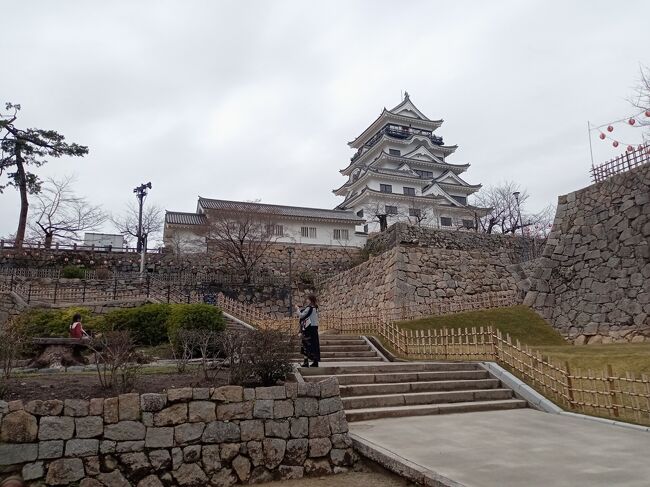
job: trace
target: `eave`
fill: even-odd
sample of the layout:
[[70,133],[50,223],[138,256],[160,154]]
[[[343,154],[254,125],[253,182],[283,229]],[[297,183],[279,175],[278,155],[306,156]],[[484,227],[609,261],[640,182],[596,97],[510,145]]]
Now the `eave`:
[[370,137],[371,137],[387,124],[392,123],[399,125],[403,125],[425,130],[429,130],[434,131],[442,125],[443,120],[424,120],[395,114],[384,108],[378,118],[357,137],[347,144],[352,148],[357,149],[364,145]]

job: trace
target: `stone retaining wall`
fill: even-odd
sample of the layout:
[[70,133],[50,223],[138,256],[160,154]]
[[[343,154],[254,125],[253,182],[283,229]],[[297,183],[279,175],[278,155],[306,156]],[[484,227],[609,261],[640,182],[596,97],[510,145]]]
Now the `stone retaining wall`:
[[66,485],[78,483],[81,487],[136,485],[140,487],[206,485],[222,486],[345,472],[355,461],[336,377],[319,383],[290,383],[280,386],[251,389],[228,385],[214,389],[172,389],[163,394],[124,394],[114,398],[82,400],[78,399],[0,403],[0,473],[19,472],[30,485]]
[[25,303],[13,293],[6,291],[0,291],[0,326],[7,322],[11,317],[19,314],[28,308],[27,304]]
[[606,181],[560,197],[553,229],[538,267],[532,275],[530,291],[524,301],[536,310],[563,334],[578,343],[606,343],[650,340],[650,164],[615,176]]

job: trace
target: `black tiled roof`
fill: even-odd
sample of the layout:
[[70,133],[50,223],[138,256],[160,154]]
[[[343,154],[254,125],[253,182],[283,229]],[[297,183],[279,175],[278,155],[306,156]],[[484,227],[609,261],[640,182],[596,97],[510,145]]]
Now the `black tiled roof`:
[[190,225],[203,225],[207,224],[207,219],[205,215],[197,213],[193,213],[175,212],[167,211],[165,215],[165,223],[169,224]]

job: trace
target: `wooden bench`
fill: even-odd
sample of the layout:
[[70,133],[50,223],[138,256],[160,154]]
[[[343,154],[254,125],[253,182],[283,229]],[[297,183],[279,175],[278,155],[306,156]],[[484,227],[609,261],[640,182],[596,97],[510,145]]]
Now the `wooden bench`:
[[35,338],[30,341],[38,349],[38,355],[30,364],[31,367],[42,368],[59,368],[64,366],[83,365],[88,363],[81,353],[87,347],[91,339],[85,338],[78,339],[74,338]]

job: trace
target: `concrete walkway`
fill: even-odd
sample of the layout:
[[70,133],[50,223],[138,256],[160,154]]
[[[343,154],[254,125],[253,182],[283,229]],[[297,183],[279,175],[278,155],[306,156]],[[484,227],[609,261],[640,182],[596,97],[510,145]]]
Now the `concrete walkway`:
[[549,486],[560,487],[635,486],[650,486],[650,433],[567,416],[545,413],[530,409],[496,411],[364,421],[350,424],[350,432],[409,461],[468,487]]

